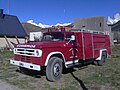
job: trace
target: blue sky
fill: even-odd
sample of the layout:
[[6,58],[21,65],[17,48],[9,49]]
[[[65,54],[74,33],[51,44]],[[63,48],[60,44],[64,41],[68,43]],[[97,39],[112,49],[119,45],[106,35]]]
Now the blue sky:
[[31,19],[35,21],[37,23],[52,24],[61,23],[65,23],[74,22],[74,19],[79,18],[84,18],[96,16],[103,16],[107,19],[108,15],[109,16],[113,17],[114,14],[119,13],[120,13],[120,0],[0,0],[0,8],[2,8],[4,9],[4,13],[8,13],[8,1],[10,1],[10,14],[18,16],[18,17],[21,22],[25,22]]

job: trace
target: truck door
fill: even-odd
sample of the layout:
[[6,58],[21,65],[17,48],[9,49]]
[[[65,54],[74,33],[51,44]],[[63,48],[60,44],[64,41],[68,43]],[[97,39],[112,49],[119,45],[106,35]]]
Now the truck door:
[[65,53],[66,57],[65,55],[67,61],[75,60],[75,51],[74,53],[75,46],[74,45],[75,41],[72,41],[70,40],[72,35],[75,35],[71,33],[71,35],[69,32],[67,35],[66,33],[65,42],[66,40],[66,45],[64,49],[64,50],[66,54]]

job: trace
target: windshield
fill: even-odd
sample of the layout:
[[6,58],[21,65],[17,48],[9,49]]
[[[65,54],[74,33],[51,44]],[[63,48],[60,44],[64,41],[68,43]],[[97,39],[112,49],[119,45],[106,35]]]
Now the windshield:
[[42,40],[43,41],[63,41],[64,39],[64,34],[60,32],[53,32],[49,33],[44,33]]

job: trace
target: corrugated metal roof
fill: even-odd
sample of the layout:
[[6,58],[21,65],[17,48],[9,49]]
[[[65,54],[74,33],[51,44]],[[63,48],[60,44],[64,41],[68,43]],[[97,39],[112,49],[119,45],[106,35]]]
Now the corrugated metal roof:
[[4,14],[0,14],[0,36],[2,36],[6,35],[8,37],[18,36],[19,37],[23,37],[27,36],[27,35],[22,25],[18,19],[17,16],[10,15]]

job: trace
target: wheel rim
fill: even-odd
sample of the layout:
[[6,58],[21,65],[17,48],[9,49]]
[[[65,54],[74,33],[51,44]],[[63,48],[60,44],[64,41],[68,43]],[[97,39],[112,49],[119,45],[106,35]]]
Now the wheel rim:
[[54,66],[53,72],[55,77],[56,76],[57,78],[58,74],[59,76],[61,71],[60,68],[61,68],[59,63],[56,63]]
[[100,60],[104,63],[105,63],[106,57],[105,55],[102,55],[102,60]]
[[99,65],[103,65],[106,61],[106,56],[107,55],[103,54],[101,60],[99,61],[98,62]]

